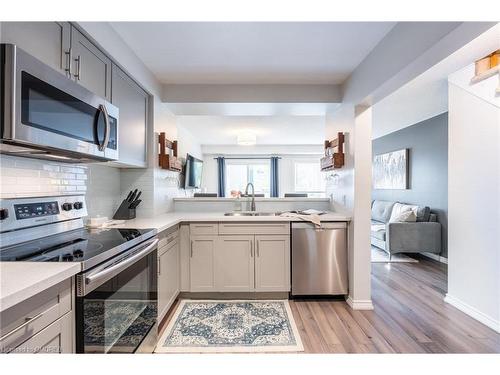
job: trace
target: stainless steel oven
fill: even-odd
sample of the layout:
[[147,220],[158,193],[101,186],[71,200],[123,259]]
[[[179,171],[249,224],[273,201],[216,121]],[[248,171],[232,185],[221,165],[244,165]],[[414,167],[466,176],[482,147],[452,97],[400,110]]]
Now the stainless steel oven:
[[157,238],[153,238],[87,271],[81,273],[76,276],[76,345],[78,353],[134,353],[141,352],[152,353],[156,344],[157,334]]
[[1,78],[0,90],[1,152],[24,156],[72,162],[83,162],[117,160],[119,155],[118,134],[119,109],[109,102],[87,90],[77,83],[49,67],[24,51],[11,44],[2,44],[0,48]]

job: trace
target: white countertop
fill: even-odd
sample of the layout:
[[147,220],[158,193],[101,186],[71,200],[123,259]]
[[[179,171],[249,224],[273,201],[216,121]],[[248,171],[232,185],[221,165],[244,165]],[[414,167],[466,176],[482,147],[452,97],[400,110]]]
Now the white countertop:
[[[330,202],[330,198],[322,197],[264,197],[255,197],[255,202]],[[177,197],[172,199],[176,202],[222,202],[227,201],[231,202],[236,201],[237,198],[227,197]],[[253,197],[249,197],[242,197],[240,198],[242,201],[249,200]]]
[[3,311],[71,277],[80,272],[81,268],[80,263],[63,263],[41,262],[0,262],[0,311]]
[[[300,218],[294,218],[275,216],[226,216],[221,212],[210,212],[204,213],[192,212],[172,212],[149,218],[145,218],[129,220],[122,224],[114,226],[112,228],[135,228],[139,229],[152,228],[160,232],[169,228],[182,222],[224,222],[228,221],[251,222],[279,222],[302,221]],[[321,221],[351,221],[350,217],[342,214],[331,212],[320,216]]]

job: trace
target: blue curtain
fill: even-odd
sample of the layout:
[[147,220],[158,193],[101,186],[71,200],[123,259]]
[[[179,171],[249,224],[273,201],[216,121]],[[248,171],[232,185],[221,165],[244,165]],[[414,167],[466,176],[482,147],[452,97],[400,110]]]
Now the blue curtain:
[[225,197],[225,187],[226,173],[225,158],[223,157],[217,157],[218,173],[218,196],[221,197]]
[[279,158],[277,157],[271,157],[270,164],[270,179],[271,177],[270,186],[270,196],[273,197],[279,197],[279,185],[278,162]]

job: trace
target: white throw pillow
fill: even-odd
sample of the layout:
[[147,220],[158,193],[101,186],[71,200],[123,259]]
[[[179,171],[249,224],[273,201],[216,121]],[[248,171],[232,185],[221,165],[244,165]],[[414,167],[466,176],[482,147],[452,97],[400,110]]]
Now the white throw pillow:
[[401,214],[405,212],[413,212],[416,218],[417,214],[418,206],[414,205],[408,205],[399,203],[395,203],[392,210],[391,215],[389,222],[397,222],[401,220],[397,220]]
[[414,212],[412,211],[403,211],[397,218],[396,217],[394,222],[416,222],[417,220],[417,218]]

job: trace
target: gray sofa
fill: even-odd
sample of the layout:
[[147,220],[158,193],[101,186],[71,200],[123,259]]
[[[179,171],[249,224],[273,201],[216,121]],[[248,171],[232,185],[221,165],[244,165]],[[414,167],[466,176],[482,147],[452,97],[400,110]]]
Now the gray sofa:
[[441,225],[437,220],[437,216],[431,213],[429,207],[419,206],[416,209],[416,222],[390,222],[392,211],[397,202],[375,200],[372,202],[371,217],[371,244],[386,251],[390,255],[398,253],[417,253],[428,252],[437,254],[441,252]]

